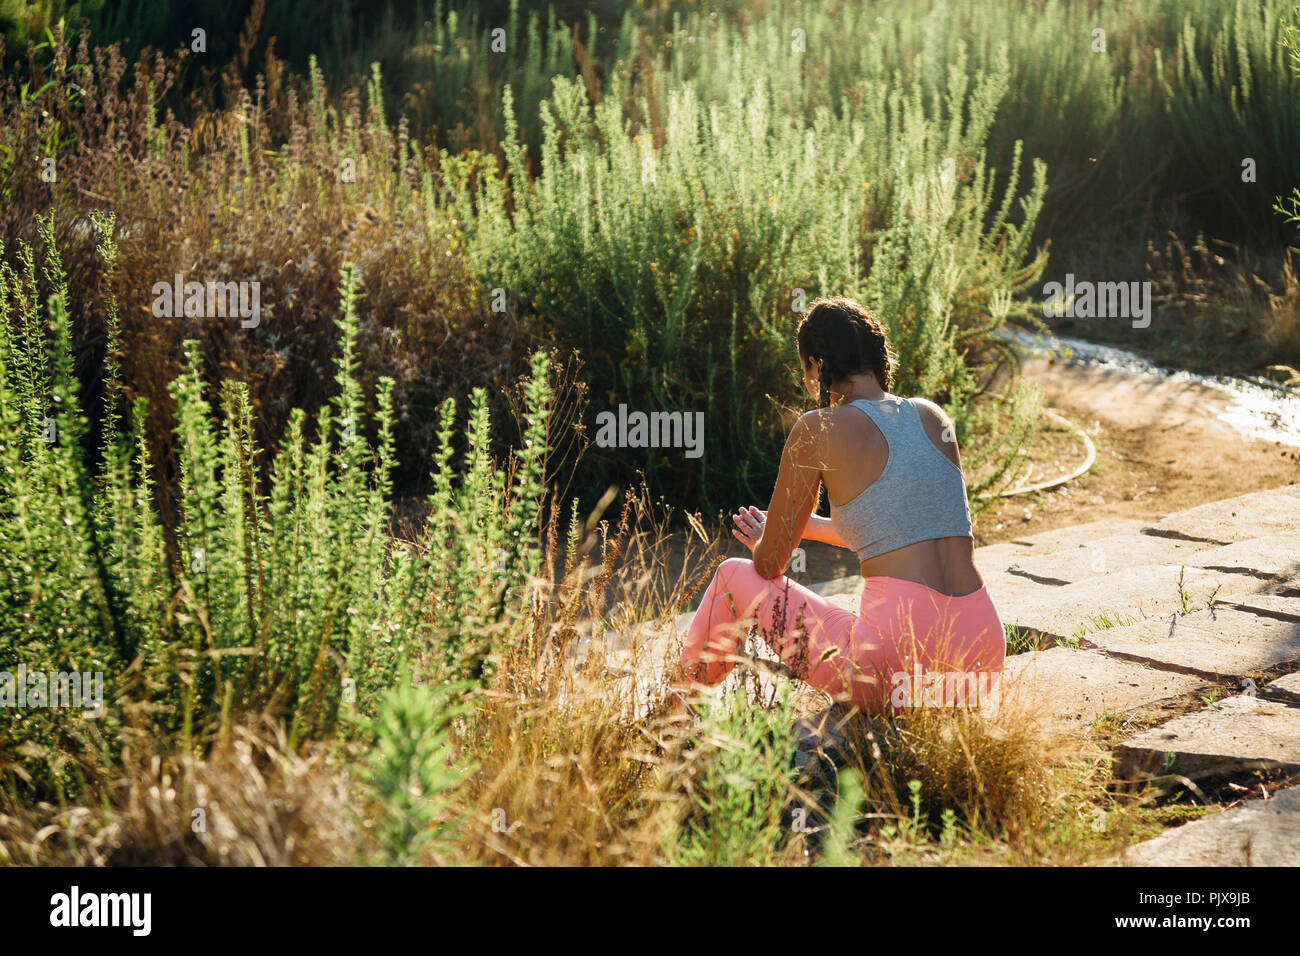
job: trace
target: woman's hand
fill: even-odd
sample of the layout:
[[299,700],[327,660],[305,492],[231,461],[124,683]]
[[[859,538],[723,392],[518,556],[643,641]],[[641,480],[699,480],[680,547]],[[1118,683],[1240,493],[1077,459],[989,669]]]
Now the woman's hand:
[[734,522],[736,526],[732,531],[733,535],[748,547],[752,553],[762,536],[766,520],[766,513],[754,506],[748,506],[732,516]]

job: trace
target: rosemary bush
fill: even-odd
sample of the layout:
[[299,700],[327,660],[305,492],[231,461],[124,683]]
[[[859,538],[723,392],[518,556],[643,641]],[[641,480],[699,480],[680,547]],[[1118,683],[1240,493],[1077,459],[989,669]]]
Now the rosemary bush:
[[878,310],[902,353],[898,390],[925,393],[949,406],[965,439],[982,363],[997,357],[989,336],[1017,308],[1012,297],[1039,277],[1046,259],[1029,248],[1045,185],[1045,169],[1035,163],[1032,183],[1020,193],[1019,154],[1002,189],[995,186],[982,146],[1007,80],[1006,66],[968,81],[964,63],[954,64],[942,108],[928,107],[919,93],[894,82],[863,83],[863,106],[838,115],[823,107],[810,117],[776,111],[770,90],[786,64],[770,61],[757,76],[736,77],[721,102],[700,99],[690,84],[669,92],[663,141],[627,126],[616,95],[592,105],[583,84],[558,77],[542,111],[541,174],[528,178],[526,152],[517,139],[511,90],[505,92],[507,176],[497,179],[480,168],[452,166],[457,201],[478,211],[467,225],[471,259],[485,287],[510,290],[538,336],[584,354],[595,411],[616,406],[705,412],[704,456],[686,466],[657,450],[591,450],[591,461],[612,481],[644,468],[657,492],[724,507],[718,488],[759,499],[769,490],[784,433],[781,405],[797,395],[793,335],[795,315],[817,294],[854,293]]
[[794,710],[788,693],[781,694],[770,709],[753,705],[742,692],[733,692],[718,699],[705,700],[698,731],[699,742],[691,759],[688,811],[674,832],[665,855],[676,865],[730,866],[743,865],[771,865],[789,857],[785,843],[791,829],[785,812],[793,800],[795,739],[791,730]]
[[[298,408],[264,478],[245,384],[226,381],[215,396],[201,377],[196,346],[188,342],[186,369],[171,385],[179,463],[171,512],[156,507],[160,480],[142,437],[142,402],[120,413],[121,386],[112,363],[106,370],[102,465],[94,469],[84,442],[89,422],[73,372],[66,286],[50,219],[45,219],[42,275],[54,292],[42,308],[37,287],[37,257],[25,243],[0,268],[0,657],[5,670],[104,672],[107,712],[95,721],[70,708],[0,709],[0,772],[14,788],[73,787],[110,766],[122,729],[178,735],[185,748],[205,745],[242,716],[267,712],[285,720],[291,741],[332,735],[342,717],[374,717],[381,692],[394,685],[404,659],[420,682],[486,685],[509,644],[536,571],[551,395],[547,357],[538,352],[523,392],[525,447],[503,463],[486,454],[491,428],[484,392],[473,394],[468,432],[472,463],[463,482],[452,483],[451,442],[458,427],[455,400],[443,403],[433,492],[421,532],[408,542],[390,537],[393,448],[391,380],[378,384],[375,441],[368,441],[361,385],[357,381],[355,294],[360,280],[352,267],[344,268],[335,395],[318,414],[312,430]],[[111,217],[99,217],[100,247],[109,271],[115,261]],[[116,306],[110,297],[108,328],[117,329]]]

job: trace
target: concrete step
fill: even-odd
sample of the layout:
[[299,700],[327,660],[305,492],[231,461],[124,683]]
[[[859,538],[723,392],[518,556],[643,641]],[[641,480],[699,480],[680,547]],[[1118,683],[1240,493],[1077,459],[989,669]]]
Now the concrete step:
[[1222,605],[1251,611],[1263,617],[1269,617],[1284,621],[1300,622],[1300,596],[1274,594],[1260,591],[1232,591],[1223,593],[1215,603]]
[[1300,786],[1275,792],[1267,799],[1252,799],[1240,807],[1210,815],[1180,826],[1152,839],[1127,848],[1107,863],[1111,865],[1149,866],[1263,866],[1300,867]]
[[979,547],[974,550],[974,557],[977,568],[986,579],[1032,558],[1074,548],[1086,547],[1096,541],[1112,536],[1138,534],[1146,522],[1135,519],[1116,519],[1112,518],[1039,533],[996,544]]
[[1132,782],[1177,773],[1195,780],[1215,779],[1260,770],[1300,772],[1300,708],[1253,696],[1232,696],[1143,732],[1121,744],[1114,753],[1115,778]]
[[1064,637],[1073,636],[1081,627],[1093,632],[1106,626],[1103,617],[1122,626],[1148,618],[1166,618],[1184,609],[1178,586],[1181,573],[1183,589],[1197,606],[1204,606],[1217,590],[1248,593],[1264,585],[1257,579],[1203,569],[1173,565],[1157,565],[1126,568],[1109,574],[1035,592],[1019,586],[1012,596],[1000,595],[991,584],[990,591],[1005,624],[1027,627]]
[[1192,669],[1206,675],[1240,675],[1272,668],[1284,663],[1300,660],[1300,621],[1279,620],[1233,606],[1216,604],[1213,608],[1180,615],[1148,620],[1129,626],[1100,630],[1085,636],[1088,642],[1111,654],[1131,656],[1168,667]]
[[1204,681],[1192,675],[1168,672],[1108,657],[1097,651],[1057,647],[1006,658],[1002,677],[988,711],[990,716],[1016,717],[1034,721],[1050,733],[1072,735],[1080,734],[1106,713],[1124,713],[1197,691],[1206,686]]
[[1259,696],[1265,699],[1279,702],[1294,707],[1300,707],[1300,671],[1277,679],[1265,684],[1258,689]]
[[1157,565],[1194,565],[1196,557],[1209,545],[1131,532],[1111,535],[1041,553],[1036,552],[1015,559],[1005,567],[1008,572],[1048,582],[1067,584],[1101,577],[1126,568]]
[[1183,562],[1204,568],[1252,575],[1271,582],[1284,582],[1300,573],[1300,531],[1283,531],[1200,551]]
[[1257,538],[1276,533],[1300,531],[1300,483],[1248,494],[1203,505],[1168,515],[1150,526],[1152,533],[1225,544]]
[[863,578],[855,574],[809,585],[810,589],[817,593],[827,596],[848,595],[856,597],[860,590]]
[[1099,539],[1113,536],[1138,533],[1152,522],[1133,518],[1105,518],[1091,522],[1036,533],[1015,538],[1008,542],[989,546],[976,550],[1000,553],[992,549],[1001,549],[1008,552],[1014,548],[1019,548],[1022,552],[1038,554],[1085,545]]

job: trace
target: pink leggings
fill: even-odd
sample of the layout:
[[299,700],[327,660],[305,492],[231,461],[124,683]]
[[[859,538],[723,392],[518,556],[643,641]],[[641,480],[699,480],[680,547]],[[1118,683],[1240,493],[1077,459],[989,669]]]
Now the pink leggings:
[[863,580],[858,614],[837,606],[824,597],[784,576],[769,580],[758,575],[750,559],[732,558],[723,562],[709,585],[689,627],[681,658],[685,678],[709,685],[719,683],[731,671],[744,644],[748,624],[756,623],[765,642],[797,676],[841,702],[873,714],[909,706],[977,706],[996,682],[1005,656],[1005,635],[998,612],[985,587],[966,595],[952,597],[915,582],[878,575]]

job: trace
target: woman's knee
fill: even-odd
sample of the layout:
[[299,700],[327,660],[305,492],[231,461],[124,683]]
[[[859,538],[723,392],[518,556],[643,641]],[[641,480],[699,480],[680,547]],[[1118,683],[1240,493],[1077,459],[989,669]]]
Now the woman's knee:
[[743,580],[759,577],[751,559],[734,557],[723,561],[714,574],[725,586]]

